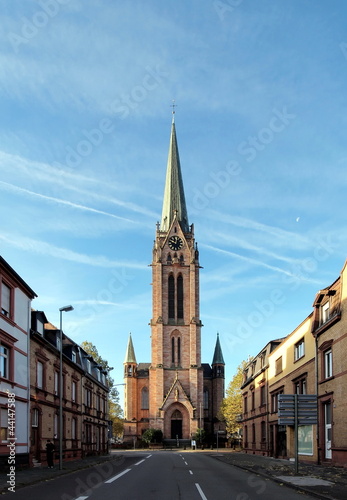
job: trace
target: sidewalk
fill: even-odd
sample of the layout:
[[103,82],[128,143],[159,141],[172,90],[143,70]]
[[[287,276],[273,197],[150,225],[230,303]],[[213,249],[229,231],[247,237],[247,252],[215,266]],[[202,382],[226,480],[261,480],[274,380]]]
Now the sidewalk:
[[[59,466],[57,460],[55,463],[55,467],[52,469],[47,468],[46,463],[40,467],[30,468],[16,471],[15,479],[16,487],[15,486],[16,491],[22,487],[34,484],[42,481],[46,481],[65,474],[91,467],[111,461],[114,463],[118,462],[122,459],[121,455],[109,454],[111,455],[97,456],[92,456],[77,460],[67,461],[63,463],[63,469],[59,471]],[[6,472],[1,472],[0,477],[0,495],[12,492],[8,490],[10,484],[6,483],[9,479]]]
[[298,475],[295,474],[295,464],[287,460],[277,459],[262,456],[224,450],[217,452],[209,452],[210,456],[232,465],[236,466],[258,475],[304,492],[323,499],[347,500],[347,469],[338,467],[311,464],[313,465],[304,464],[299,462],[298,471]]

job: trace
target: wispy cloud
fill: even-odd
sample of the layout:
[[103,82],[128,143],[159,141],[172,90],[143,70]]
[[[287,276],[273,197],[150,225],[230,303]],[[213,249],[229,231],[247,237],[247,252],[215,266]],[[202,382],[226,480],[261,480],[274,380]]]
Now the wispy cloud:
[[0,188],[10,191],[20,193],[31,196],[33,196],[46,201],[68,206],[73,208],[88,212],[92,212],[98,214],[103,215],[128,222],[135,223],[135,221],[100,210],[75,203],[68,201],[45,195],[38,193],[7,183],[3,181],[0,181]]
[[120,268],[118,267],[147,270],[148,269],[148,265],[144,263],[125,261],[115,261],[108,259],[103,256],[91,256],[79,253],[60,247],[52,245],[46,242],[25,237],[6,234],[2,233],[0,236],[0,241],[2,241],[6,244],[24,251],[52,257],[73,262],[97,267],[108,268]]
[[[276,266],[273,266],[262,261],[246,256],[241,255],[230,251],[215,247],[210,245],[203,244],[199,246],[201,246],[209,249],[215,252],[236,258],[243,261],[247,262],[250,264],[266,268],[293,278],[297,277],[291,272]],[[305,281],[312,283],[318,283],[310,278],[301,278]]]

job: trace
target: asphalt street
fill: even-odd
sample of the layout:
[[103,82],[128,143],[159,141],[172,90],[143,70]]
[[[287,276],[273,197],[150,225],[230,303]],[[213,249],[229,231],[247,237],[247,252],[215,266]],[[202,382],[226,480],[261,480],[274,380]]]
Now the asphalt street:
[[[8,494],[13,500],[27,500],[33,498],[37,500],[171,500],[267,500],[271,498],[281,498],[281,500],[302,500],[302,494],[288,487],[222,462],[204,454],[166,451],[152,453],[148,452],[134,451],[115,463],[106,462],[91,468],[75,472],[23,488]],[[311,498],[306,494],[307,499]]]

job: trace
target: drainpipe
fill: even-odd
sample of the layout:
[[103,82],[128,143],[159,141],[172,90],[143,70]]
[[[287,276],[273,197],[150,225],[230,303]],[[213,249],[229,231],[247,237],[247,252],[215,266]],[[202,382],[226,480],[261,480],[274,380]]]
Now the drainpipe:
[[314,335],[315,339],[315,390],[317,398],[317,419],[316,434],[317,456],[317,465],[321,464],[320,463],[320,453],[319,426],[319,421],[318,400],[318,335]]

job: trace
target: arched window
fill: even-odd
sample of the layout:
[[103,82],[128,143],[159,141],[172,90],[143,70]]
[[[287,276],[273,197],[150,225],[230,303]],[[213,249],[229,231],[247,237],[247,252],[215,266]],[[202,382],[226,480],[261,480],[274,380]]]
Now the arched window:
[[204,409],[208,409],[209,407],[209,393],[207,388],[205,386],[203,394],[203,407]]
[[178,337],[177,342],[177,364],[180,365],[181,363],[181,341],[180,337]]
[[145,410],[149,409],[149,392],[147,387],[144,387],[141,392],[141,409],[145,409]]
[[181,274],[180,274],[177,279],[177,318],[179,319],[183,319],[183,278]]
[[174,278],[172,274],[171,274],[168,279],[168,309],[169,319],[174,319],[175,317],[175,287]]
[[172,359],[172,364],[176,363],[175,362],[175,339],[176,338],[172,337],[171,341]]

